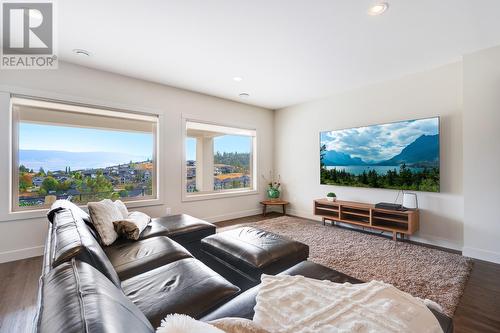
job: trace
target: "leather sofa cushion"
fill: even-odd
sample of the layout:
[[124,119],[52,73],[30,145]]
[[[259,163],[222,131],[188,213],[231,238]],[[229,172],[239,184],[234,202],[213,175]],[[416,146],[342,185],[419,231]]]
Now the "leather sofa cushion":
[[66,209],[71,210],[76,219],[80,218],[84,221],[92,235],[100,242],[100,239],[90,219],[90,215],[74,203],[68,200],[64,199],[60,199],[55,201],[51,206],[50,210],[47,214],[48,220],[52,223],[57,212],[62,211],[60,210]]
[[208,253],[242,271],[253,276],[257,275],[260,279],[260,273],[275,274],[302,261],[307,259],[309,254],[309,247],[299,242],[283,237],[279,235],[255,228],[249,227],[244,227],[223,232],[204,238],[201,243],[201,247],[204,252]]
[[179,244],[164,236],[161,236],[138,241],[118,243],[104,248],[106,254],[117,273],[120,280],[124,280],[155,268],[168,264],[177,260],[192,257],[190,253],[183,247]]
[[239,288],[233,285],[199,261],[192,258],[177,261],[123,281],[122,286],[125,294],[145,315],[154,327],[158,327],[165,316],[172,313],[186,314],[194,318],[198,318],[239,292]]
[[155,331],[150,323],[143,314],[127,297],[100,272],[88,264],[73,259],[70,261],[62,264],[49,272],[41,278],[40,305],[36,323],[38,333],[51,333],[56,332],[73,333],[88,332],[103,333],[121,333],[125,332],[144,333],[151,333]]
[[63,209],[55,213],[53,220],[51,246],[51,255],[52,267],[56,267],[62,263],[74,258],[78,259],[91,265],[102,273],[119,288],[121,284],[120,280],[113,266],[97,241],[92,235],[86,225],[81,218],[74,216],[73,210]]
[[91,219],[90,218],[89,214],[84,211],[79,207],[75,204],[68,200],[59,199],[61,200],[57,200],[52,204],[50,209],[47,215],[48,220],[52,223],[54,219],[56,213],[64,209],[67,209],[72,211],[74,216],[77,218],[81,218],[85,221],[89,221]]
[[182,244],[196,242],[207,236],[214,234],[216,229],[215,225],[197,218],[184,214],[179,214],[156,218],[154,218],[140,235],[140,239],[144,239],[159,236],[166,236]]
[[72,212],[68,210],[62,210],[64,211],[59,211],[58,216],[55,222],[55,226],[53,231],[52,254],[52,266],[55,267],[62,263],[70,260],[83,250],[83,241],[78,229],[76,220]]
[[[209,321],[227,317],[236,317],[249,319],[253,319],[254,313],[254,308],[256,304],[256,297],[259,290],[259,285],[246,291],[200,319],[204,321]],[[320,280],[329,280],[338,283],[343,283],[348,282],[353,284],[358,283],[362,283],[362,281],[354,278],[321,265],[308,261],[304,261],[279,274],[294,275],[299,275]],[[444,332],[449,333],[453,333],[453,324],[452,319],[441,313],[430,309],[438,320]]]

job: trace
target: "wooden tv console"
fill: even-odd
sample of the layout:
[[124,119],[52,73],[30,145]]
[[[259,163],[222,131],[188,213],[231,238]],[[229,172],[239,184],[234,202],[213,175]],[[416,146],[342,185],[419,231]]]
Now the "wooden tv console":
[[321,216],[324,224],[328,220],[333,223],[338,222],[365,227],[378,230],[392,232],[393,236],[393,240],[397,240],[397,235],[404,239],[406,235],[411,235],[419,229],[419,213],[418,209],[414,210],[400,211],[388,210],[376,208],[373,204],[345,201],[336,201],[332,202],[325,199],[319,199],[314,201],[314,215]]

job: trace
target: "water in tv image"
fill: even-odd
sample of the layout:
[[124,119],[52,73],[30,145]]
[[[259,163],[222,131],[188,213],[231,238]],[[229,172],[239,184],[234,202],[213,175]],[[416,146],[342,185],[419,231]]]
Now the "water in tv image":
[[386,124],[323,132],[320,133],[320,169],[321,184],[409,190],[435,192],[440,192],[439,127],[439,117],[398,122]]

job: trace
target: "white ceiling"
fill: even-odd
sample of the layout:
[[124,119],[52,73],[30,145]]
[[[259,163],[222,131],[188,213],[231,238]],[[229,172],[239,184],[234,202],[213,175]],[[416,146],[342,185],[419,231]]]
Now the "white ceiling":
[[[457,60],[462,54],[500,44],[500,0],[392,0],[388,11],[380,16],[368,16],[367,11],[374,0],[158,0],[141,1],[58,0],[59,36],[59,53],[62,60],[121,74],[274,109],[284,107],[360,86],[428,69]],[[76,48],[85,49],[93,53],[90,58],[79,57],[71,52]],[[242,100],[237,96],[241,92],[249,92],[250,98]],[[243,82],[233,82],[233,76],[242,76]]]

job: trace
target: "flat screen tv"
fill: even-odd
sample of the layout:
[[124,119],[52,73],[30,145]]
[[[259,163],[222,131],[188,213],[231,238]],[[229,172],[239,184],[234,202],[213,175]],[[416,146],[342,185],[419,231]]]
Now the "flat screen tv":
[[412,120],[340,130],[325,131],[320,133],[320,174],[321,184],[361,187],[436,192],[440,192],[440,162],[439,117]]

